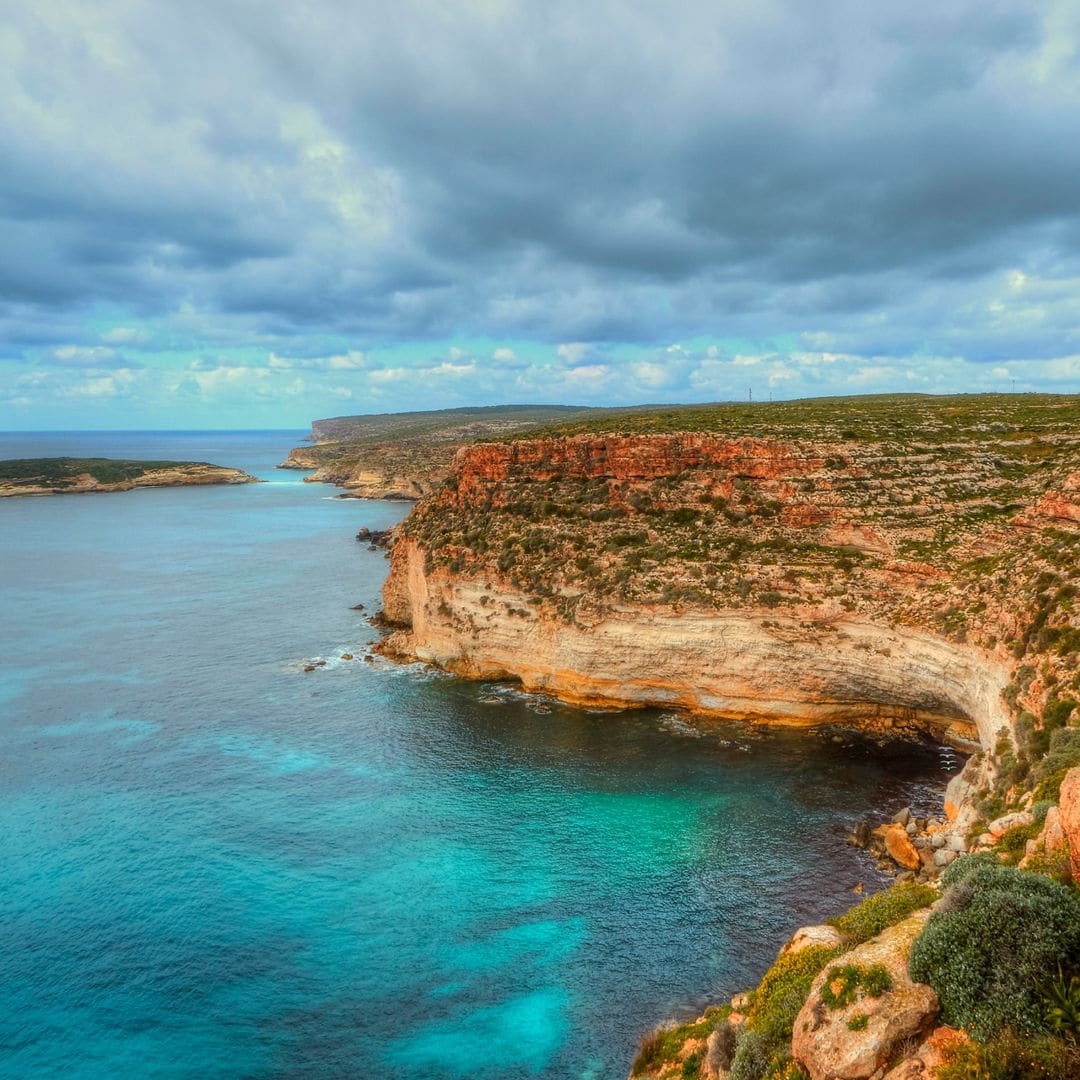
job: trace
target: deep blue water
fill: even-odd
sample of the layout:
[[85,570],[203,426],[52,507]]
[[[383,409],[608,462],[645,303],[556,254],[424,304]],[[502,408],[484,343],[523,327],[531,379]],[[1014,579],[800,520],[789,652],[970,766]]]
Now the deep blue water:
[[[271,484],[0,501],[0,1075],[16,1077],[344,1078],[389,1075],[430,1078],[624,1077],[640,1034],[665,1016],[691,1017],[704,1002],[747,986],[764,970],[787,931],[850,905],[852,885],[879,879],[843,837],[865,810],[931,801],[949,763],[940,752],[841,747],[822,737],[690,723],[658,712],[591,714],[414,669],[336,659],[346,650],[359,657],[376,634],[350,604],[376,605],[387,562],[352,538],[358,526],[383,527],[401,518],[405,506],[343,499],[274,467],[302,432],[0,436],[0,457],[70,454],[197,459],[246,468]],[[330,662],[312,674],[302,669],[314,657]]]

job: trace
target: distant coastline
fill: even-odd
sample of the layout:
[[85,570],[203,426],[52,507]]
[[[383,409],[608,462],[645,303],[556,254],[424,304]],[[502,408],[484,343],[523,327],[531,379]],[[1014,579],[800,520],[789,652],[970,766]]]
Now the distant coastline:
[[146,487],[167,487],[257,483],[259,479],[241,470],[202,462],[145,461],[103,458],[54,457],[44,458],[0,460],[0,497],[36,496],[114,492]]

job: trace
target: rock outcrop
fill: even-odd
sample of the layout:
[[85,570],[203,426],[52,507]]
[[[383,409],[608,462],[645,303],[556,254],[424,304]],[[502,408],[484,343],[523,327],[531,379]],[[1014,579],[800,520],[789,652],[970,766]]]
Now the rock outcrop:
[[[852,950],[833,964],[828,964],[816,978],[793,1027],[792,1056],[805,1067],[812,1080],[866,1080],[884,1067],[900,1046],[930,1030],[939,1011],[938,997],[930,986],[914,983],[908,974],[908,956],[929,914],[924,910],[881,933],[878,937]],[[853,993],[851,1002],[832,1008],[824,989],[837,977],[835,972],[881,966],[888,972],[890,988],[875,996],[861,989]]]
[[1061,784],[1059,806],[1061,827],[1069,846],[1072,877],[1075,882],[1080,882],[1080,766],[1069,770]]
[[842,936],[836,928],[828,925],[813,925],[799,928],[788,942],[781,948],[779,956],[800,952],[808,948],[822,946],[829,948],[836,948],[842,944]]

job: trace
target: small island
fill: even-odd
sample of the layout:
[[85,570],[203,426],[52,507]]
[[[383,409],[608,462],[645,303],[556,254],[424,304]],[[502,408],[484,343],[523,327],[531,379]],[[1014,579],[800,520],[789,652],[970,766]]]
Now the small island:
[[151,461],[93,458],[53,457],[49,458],[0,460],[0,497],[127,491],[135,488],[257,483],[258,479],[241,470],[199,462]]

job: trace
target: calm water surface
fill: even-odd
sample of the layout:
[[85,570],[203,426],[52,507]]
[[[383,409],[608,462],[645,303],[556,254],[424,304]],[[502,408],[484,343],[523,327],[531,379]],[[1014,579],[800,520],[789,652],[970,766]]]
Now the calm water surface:
[[[849,905],[852,885],[878,879],[843,837],[864,810],[930,800],[952,762],[938,751],[878,751],[813,737],[692,724],[655,711],[615,716],[586,713],[410,668],[338,660],[345,650],[360,656],[375,634],[352,603],[375,608],[387,562],[352,539],[358,526],[385,527],[404,515],[403,505],[331,499],[332,490],[273,469],[301,432],[0,436],[0,457],[75,454],[208,460],[254,471],[270,484],[0,501],[0,1075],[16,1077],[336,1078],[390,1075],[431,1078],[624,1077],[641,1031],[752,983],[789,929]],[[315,674],[302,670],[315,657],[329,660]]]

